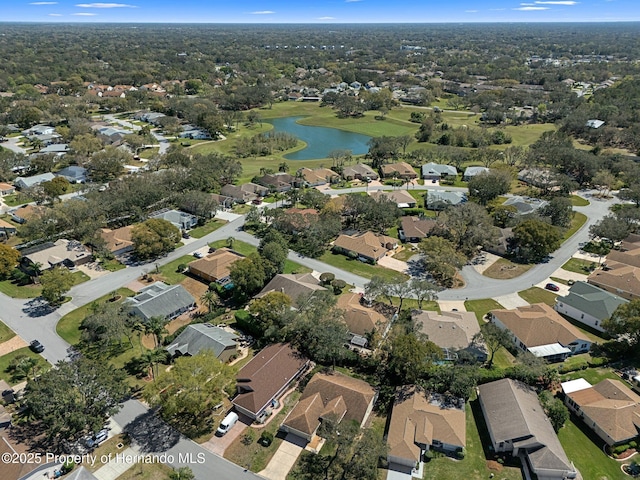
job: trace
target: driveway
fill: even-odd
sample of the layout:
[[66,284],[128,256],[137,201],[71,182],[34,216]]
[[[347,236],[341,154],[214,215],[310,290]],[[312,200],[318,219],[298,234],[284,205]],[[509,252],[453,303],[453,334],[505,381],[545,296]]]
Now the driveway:
[[290,433],[285,438],[264,470],[258,473],[262,476],[271,480],[286,480],[287,476],[289,472],[296,462],[298,457],[307,444],[306,440]]
[[496,297],[492,297],[506,309],[514,309],[520,307],[528,306],[530,304],[517,294],[519,293],[514,292],[509,294]]
[[[202,446],[211,452],[218,455],[223,456],[225,451],[235,439],[239,437],[252,422],[249,418],[239,413],[239,419],[229,431],[222,437],[218,437],[214,434],[208,441],[202,444]],[[220,421],[225,417],[220,414]]]
[[441,311],[453,311],[466,312],[465,302],[462,300],[438,300],[438,304]]
[[407,272],[408,268],[407,262],[396,259],[390,256],[385,256],[377,261],[380,266],[403,273]]

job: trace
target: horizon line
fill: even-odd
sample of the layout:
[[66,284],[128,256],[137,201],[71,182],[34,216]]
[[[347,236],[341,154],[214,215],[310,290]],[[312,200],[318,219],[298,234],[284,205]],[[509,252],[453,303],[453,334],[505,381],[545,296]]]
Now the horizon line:
[[313,22],[228,22],[221,21],[215,22],[202,22],[194,21],[182,22],[160,21],[61,21],[49,20],[45,21],[7,20],[0,20],[0,24],[33,25],[94,25],[98,24],[105,25],[224,25],[253,25],[258,26],[281,25],[320,25],[324,26],[341,25],[449,25],[453,24],[462,25],[514,24],[521,25],[556,24],[587,24],[640,23],[640,20],[569,20],[559,21],[555,20],[523,21],[512,20],[494,21],[465,21],[453,20],[449,21],[411,22],[396,21],[392,22],[356,22],[352,21],[338,22],[325,22],[321,21]]

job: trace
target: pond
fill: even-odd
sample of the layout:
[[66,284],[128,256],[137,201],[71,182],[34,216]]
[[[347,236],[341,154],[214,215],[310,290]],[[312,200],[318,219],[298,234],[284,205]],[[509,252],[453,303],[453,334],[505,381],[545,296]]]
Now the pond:
[[371,137],[362,134],[354,133],[332,128],[302,125],[295,122],[304,117],[299,116],[297,117],[288,117],[269,120],[268,122],[274,126],[274,131],[290,133],[307,144],[306,148],[286,155],[285,158],[289,160],[306,160],[327,158],[332,150],[351,150],[352,154],[357,155],[367,153],[369,148],[367,144]]

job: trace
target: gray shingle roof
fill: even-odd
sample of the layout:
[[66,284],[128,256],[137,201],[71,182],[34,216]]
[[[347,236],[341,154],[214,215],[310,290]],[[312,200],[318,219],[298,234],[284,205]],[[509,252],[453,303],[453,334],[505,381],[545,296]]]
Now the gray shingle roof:
[[436,174],[443,175],[457,175],[457,170],[454,166],[450,165],[438,164],[432,162],[422,165],[421,170],[423,176],[428,175],[432,175]]
[[201,324],[188,325],[186,329],[165,349],[174,356],[177,353],[193,356],[206,349],[212,350],[217,357],[227,348],[236,346],[238,336],[221,328],[220,328],[207,323]]
[[194,298],[180,285],[168,285],[161,282],[156,282],[151,285],[144,288],[134,297],[129,298],[125,301],[132,306],[132,312],[144,318],[159,317],[165,318],[180,310],[185,310],[196,304]]
[[567,296],[558,298],[565,304],[573,307],[583,312],[587,313],[600,320],[604,320],[610,318],[614,311],[621,305],[629,301],[585,282],[580,281],[572,285]]

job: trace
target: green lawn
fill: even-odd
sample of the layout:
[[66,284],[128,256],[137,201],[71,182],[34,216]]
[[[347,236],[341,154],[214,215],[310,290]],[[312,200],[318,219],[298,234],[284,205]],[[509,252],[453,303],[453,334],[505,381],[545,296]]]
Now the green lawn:
[[126,268],[125,265],[124,265],[115,259],[102,259],[100,262],[101,267],[108,271],[112,272],[120,270]]
[[564,242],[572,236],[584,225],[587,220],[587,216],[579,212],[574,212],[574,216],[569,227],[564,234],[562,241]]
[[303,273],[311,273],[313,270],[310,268],[288,259],[287,259],[284,266],[283,273],[286,274],[290,274],[294,273],[298,274]]
[[498,368],[507,368],[511,366],[516,363],[516,358],[505,348],[501,348],[495,353],[493,361],[493,365]]
[[207,222],[202,226],[197,227],[190,231],[189,233],[192,237],[197,238],[201,238],[206,235],[213,232],[228,222],[225,221],[213,219]]
[[[29,347],[24,347],[0,357],[0,379],[5,380],[10,385],[14,385],[24,380],[25,379],[13,379],[11,373],[6,371],[11,361],[18,356],[27,356],[37,360],[40,372],[47,370],[50,366],[49,364],[42,356],[31,351]],[[35,334],[33,338],[37,338]]]
[[8,326],[1,322],[0,323],[0,343],[6,342],[8,340],[12,338],[16,335]]
[[510,279],[515,278],[525,273],[535,265],[531,264],[525,264],[512,262],[511,260],[504,258],[500,258],[485,270],[482,274],[490,278],[499,279]]
[[[284,266],[283,273],[287,274],[294,273],[309,273],[313,270],[309,268],[291,260],[287,259]],[[233,250],[243,255],[247,256],[253,253],[257,252],[257,248],[254,246],[238,240],[233,240]],[[210,244],[211,247],[218,248],[227,247],[227,240],[220,240]]]
[[571,199],[573,207],[574,206],[587,206],[591,203],[590,202],[584,198],[577,195],[571,195],[570,199]]
[[539,303],[545,303],[552,306],[554,305],[557,294],[547,290],[537,287],[533,287],[523,291],[519,292],[517,294],[530,304]]
[[504,307],[496,301],[492,299],[480,299],[478,300],[469,300],[465,301],[465,307],[467,311],[475,313],[479,323],[481,325],[485,323],[483,320],[484,316],[490,311],[496,309],[503,309]]
[[24,196],[19,194],[15,194],[11,195],[3,196],[3,202],[10,207],[13,207],[34,201],[31,197]]
[[[0,292],[12,297],[13,298],[35,298],[40,296],[43,288],[39,285],[28,284],[30,285],[20,286],[10,280],[0,281]],[[74,281],[73,286],[78,285],[89,280],[91,278],[81,271],[72,272],[72,277]]]
[[190,262],[196,259],[193,255],[185,255],[159,268],[159,274],[156,274],[156,270],[150,265],[149,275],[153,276],[160,275],[165,283],[171,284],[171,285],[179,283],[185,278],[185,274],[177,271],[179,265],[186,265]]
[[580,378],[584,378],[586,380],[591,384],[594,385],[605,379],[613,379],[620,380],[622,379],[615,374],[609,369],[607,368],[586,368],[588,369],[576,371],[561,375],[561,381],[566,381]]
[[[60,320],[56,326],[56,333],[71,345],[77,344],[80,340],[81,336],[81,332],[79,328],[82,321],[88,314],[93,303],[101,304],[105,302],[113,296],[109,293],[91,303],[74,310],[63,317]],[[126,297],[133,296],[134,292],[126,288],[121,288],[117,290],[117,294]]]
[[[459,461],[446,457],[435,458],[424,464],[424,480],[466,479],[470,480],[487,479],[492,472],[487,467],[487,458],[483,445],[489,445],[490,441],[477,399],[466,405],[466,445],[467,455],[463,460]],[[515,480],[522,480],[522,474],[520,468],[514,467],[505,467],[499,472],[493,471],[496,479]]]
[[621,471],[620,463],[608,457],[601,449],[603,442],[584,425],[582,421],[572,416],[571,418],[558,433],[558,437],[569,459],[574,462],[577,469],[581,472],[582,478],[586,479],[599,480],[603,479],[610,480],[621,480],[628,477]]
[[596,266],[595,262],[577,258],[570,258],[561,268],[568,271],[587,275],[591,272],[591,268]]
[[318,260],[333,266],[366,278],[371,278],[376,275],[390,280],[392,279],[401,278],[405,280],[409,280],[408,276],[399,272],[382,267],[378,265],[373,265],[362,262],[356,259],[352,259],[340,254],[335,254],[330,251],[326,251]]

